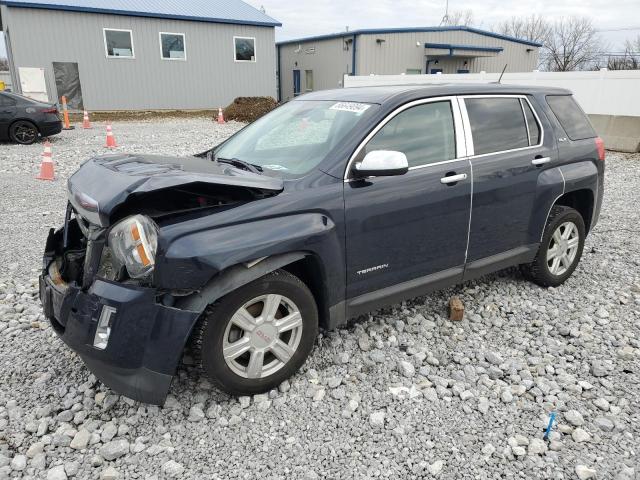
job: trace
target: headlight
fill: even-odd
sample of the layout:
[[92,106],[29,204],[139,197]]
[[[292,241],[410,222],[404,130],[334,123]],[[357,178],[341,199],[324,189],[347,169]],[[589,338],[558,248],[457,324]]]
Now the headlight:
[[126,218],[112,227],[108,237],[108,244],[114,256],[125,265],[131,278],[142,278],[152,271],[155,265],[155,257],[157,246],[158,229],[155,223],[148,217],[141,215],[135,215]]

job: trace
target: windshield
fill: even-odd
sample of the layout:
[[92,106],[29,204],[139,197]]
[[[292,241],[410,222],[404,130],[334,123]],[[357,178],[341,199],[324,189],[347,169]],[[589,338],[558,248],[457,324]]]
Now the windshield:
[[309,172],[321,163],[328,154],[355,126],[364,116],[372,113],[378,107],[372,104],[349,102],[325,101],[302,101],[298,100],[285,104],[248,126],[223,144],[215,152],[215,158],[229,160],[235,159],[269,170],[274,171],[283,176],[300,176]]

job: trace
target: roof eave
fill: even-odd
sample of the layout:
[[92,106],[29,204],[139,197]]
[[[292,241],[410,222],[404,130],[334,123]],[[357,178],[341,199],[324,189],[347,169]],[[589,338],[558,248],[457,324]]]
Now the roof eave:
[[44,10],[53,10],[86,13],[111,14],[116,15],[163,19],[191,21],[210,23],[232,24],[271,27],[281,27],[283,24],[277,21],[267,22],[246,20],[187,16],[164,14],[148,12],[141,12],[88,7],[79,7],[63,5],[46,5],[26,2],[7,0],[0,0],[0,5],[17,8],[30,8]]

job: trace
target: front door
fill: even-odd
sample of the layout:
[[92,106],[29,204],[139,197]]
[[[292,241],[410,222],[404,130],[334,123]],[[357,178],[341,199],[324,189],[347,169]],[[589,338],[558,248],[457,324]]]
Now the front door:
[[294,96],[298,96],[300,94],[301,84],[300,70],[293,70],[293,84]]
[[472,160],[474,181],[473,208],[468,255],[468,263],[496,255],[517,256],[535,248],[536,240],[532,240],[531,229],[533,210],[539,188],[538,183],[540,173],[549,166],[553,167],[557,154],[552,135],[543,135],[542,116],[538,116],[525,96],[481,96],[464,98],[473,141],[473,153]]
[[[438,278],[447,278],[452,281],[461,279],[465,260],[471,202],[471,172],[466,153],[460,113],[456,99],[448,98],[414,102],[401,108],[372,132],[363,146],[358,150],[353,162],[361,161],[368,152],[379,150],[402,151],[407,157],[411,169],[405,175],[362,179],[349,179],[345,184],[346,247],[347,265],[347,298],[358,304],[358,298],[371,297],[372,292],[379,291],[373,297],[388,298],[387,293],[417,286]],[[446,178],[460,175],[460,181],[451,182]]]

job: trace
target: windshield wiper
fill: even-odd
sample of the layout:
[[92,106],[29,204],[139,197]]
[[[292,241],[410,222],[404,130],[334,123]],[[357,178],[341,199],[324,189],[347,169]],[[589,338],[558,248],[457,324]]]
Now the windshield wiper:
[[245,161],[236,158],[228,159],[218,157],[216,160],[219,163],[224,163],[229,164],[238,168],[247,170],[253,173],[259,174],[263,172],[263,168],[258,165],[255,165]]

